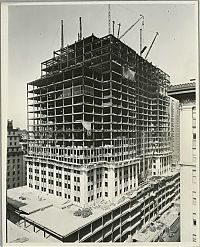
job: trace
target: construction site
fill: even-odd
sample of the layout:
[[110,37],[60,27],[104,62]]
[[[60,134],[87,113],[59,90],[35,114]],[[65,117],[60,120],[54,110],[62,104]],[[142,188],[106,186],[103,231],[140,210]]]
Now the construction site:
[[120,40],[134,25],[143,20],[143,15],[138,21],[122,35],[115,37],[113,28],[113,32],[100,39],[93,34],[85,38],[82,37],[82,28],[80,16],[80,31],[78,35],[78,41],[64,47],[63,40],[63,21],[61,32],[61,48],[53,53],[53,58],[41,63],[41,78],[27,84],[27,108],[29,139],[27,160],[28,180],[28,186],[35,189],[66,198],[78,205],[83,207],[97,203],[103,200],[111,200],[138,186],[145,181],[148,176],[165,174],[170,171],[171,157],[170,147],[169,104],[169,98],[167,94],[167,89],[170,83],[169,75],[146,60],[155,39],[156,35],[147,53],[146,58],[142,57],[142,53],[145,48],[138,54]]
[[70,200],[27,187],[14,188],[8,191],[7,208],[7,217],[10,222],[14,223],[20,232],[17,239],[12,242],[25,242],[33,240],[43,242],[74,242],[78,243],[91,242],[163,242],[165,238],[168,242],[176,241],[179,236],[179,210],[174,211],[180,192],[180,175],[176,170],[165,176],[154,176],[145,183],[141,184],[135,189],[130,190],[119,197],[115,197],[112,201],[101,200],[99,204],[93,205],[88,208],[82,208],[69,201]]

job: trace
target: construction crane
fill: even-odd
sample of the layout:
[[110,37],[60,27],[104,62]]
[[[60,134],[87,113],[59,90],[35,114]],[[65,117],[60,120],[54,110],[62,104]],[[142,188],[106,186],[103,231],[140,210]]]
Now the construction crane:
[[149,50],[148,50],[146,55],[145,58],[146,59],[155,41],[157,36],[158,36],[158,32],[156,32],[156,34],[149,48]]
[[126,35],[139,21],[145,17],[142,15],[140,15],[140,18],[132,25],[123,33],[125,34],[123,34],[118,38],[120,39]]
[[111,26],[110,28],[111,24],[111,11],[110,4],[108,4],[108,34],[112,33],[111,32]]

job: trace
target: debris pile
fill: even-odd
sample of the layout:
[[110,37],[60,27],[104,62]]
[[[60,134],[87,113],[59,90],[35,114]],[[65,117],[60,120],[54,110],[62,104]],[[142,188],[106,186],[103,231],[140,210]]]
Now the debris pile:
[[83,218],[90,217],[88,216],[92,215],[92,212],[91,208],[85,208],[81,209],[78,209],[78,210],[74,212],[74,216],[78,216]]

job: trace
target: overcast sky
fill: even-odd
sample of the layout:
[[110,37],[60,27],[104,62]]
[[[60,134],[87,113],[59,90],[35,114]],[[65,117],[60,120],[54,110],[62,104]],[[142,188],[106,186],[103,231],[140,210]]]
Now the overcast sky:
[[[9,6],[8,15],[8,65],[8,118],[14,120],[14,127],[26,128],[26,83],[40,77],[40,63],[52,57],[52,52],[60,48],[60,20],[64,19],[64,45],[70,44],[77,40],[77,36],[79,29],[79,16],[82,16],[83,30],[83,37],[93,34],[99,37],[107,35],[108,31],[108,5],[104,4],[81,4],[68,5],[50,5]],[[172,84],[188,83],[191,78],[197,78],[197,34],[195,28],[196,24],[195,13],[195,7],[194,2],[189,4],[114,4],[111,5],[111,20],[114,20],[116,24],[121,22],[121,34],[123,34],[132,24],[138,20],[141,14],[145,16],[144,35],[144,45],[150,45],[157,31],[159,34],[147,59],[170,75]],[[139,50],[139,30],[141,27],[141,20],[137,25],[122,38],[122,41],[138,52]]]

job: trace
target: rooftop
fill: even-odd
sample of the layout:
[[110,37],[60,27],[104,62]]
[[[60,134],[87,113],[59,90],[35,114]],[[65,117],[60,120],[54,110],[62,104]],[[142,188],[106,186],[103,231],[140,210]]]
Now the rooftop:
[[[138,232],[134,234],[133,239],[134,239],[140,242],[151,242],[152,240],[157,238],[161,233],[166,232],[167,232],[166,229],[172,230],[172,227],[174,230],[176,226],[172,225],[177,221],[175,220],[179,220],[180,205],[177,200],[175,203],[174,201],[174,206],[172,207],[168,210],[163,213],[159,218],[153,221],[151,221],[146,225]],[[170,234],[165,233],[163,237],[168,235]]]
[[27,242],[36,243],[48,243],[57,242],[59,241],[51,236],[50,235],[48,239],[35,233],[31,232],[30,233],[27,229],[25,230],[21,227],[13,223],[8,220],[7,221],[7,229],[8,239],[8,243],[23,243]]
[[185,99],[186,97],[195,98],[195,93],[196,83],[192,83],[194,82],[190,83],[187,83],[175,85],[171,85],[168,90],[168,95],[172,97],[173,97],[178,100]]
[[[91,207],[92,213],[91,215],[85,218],[79,217],[74,215],[74,212],[81,208],[73,204],[68,200],[64,198],[59,197],[24,186],[11,189],[7,190],[8,203],[24,214],[24,217],[30,220],[39,224],[48,229],[61,236],[66,236],[71,232],[102,216],[116,207],[123,204],[136,196],[138,192],[144,191],[144,189],[147,189],[152,183],[156,183],[156,181],[159,181],[158,178],[154,178],[153,182],[149,181],[144,183],[136,189],[132,190],[117,198],[113,202],[109,201],[101,201],[100,204]],[[159,179],[164,179],[164,177],[159,177]],[[70,222],[70,224],[66,224],[66,222]]]

